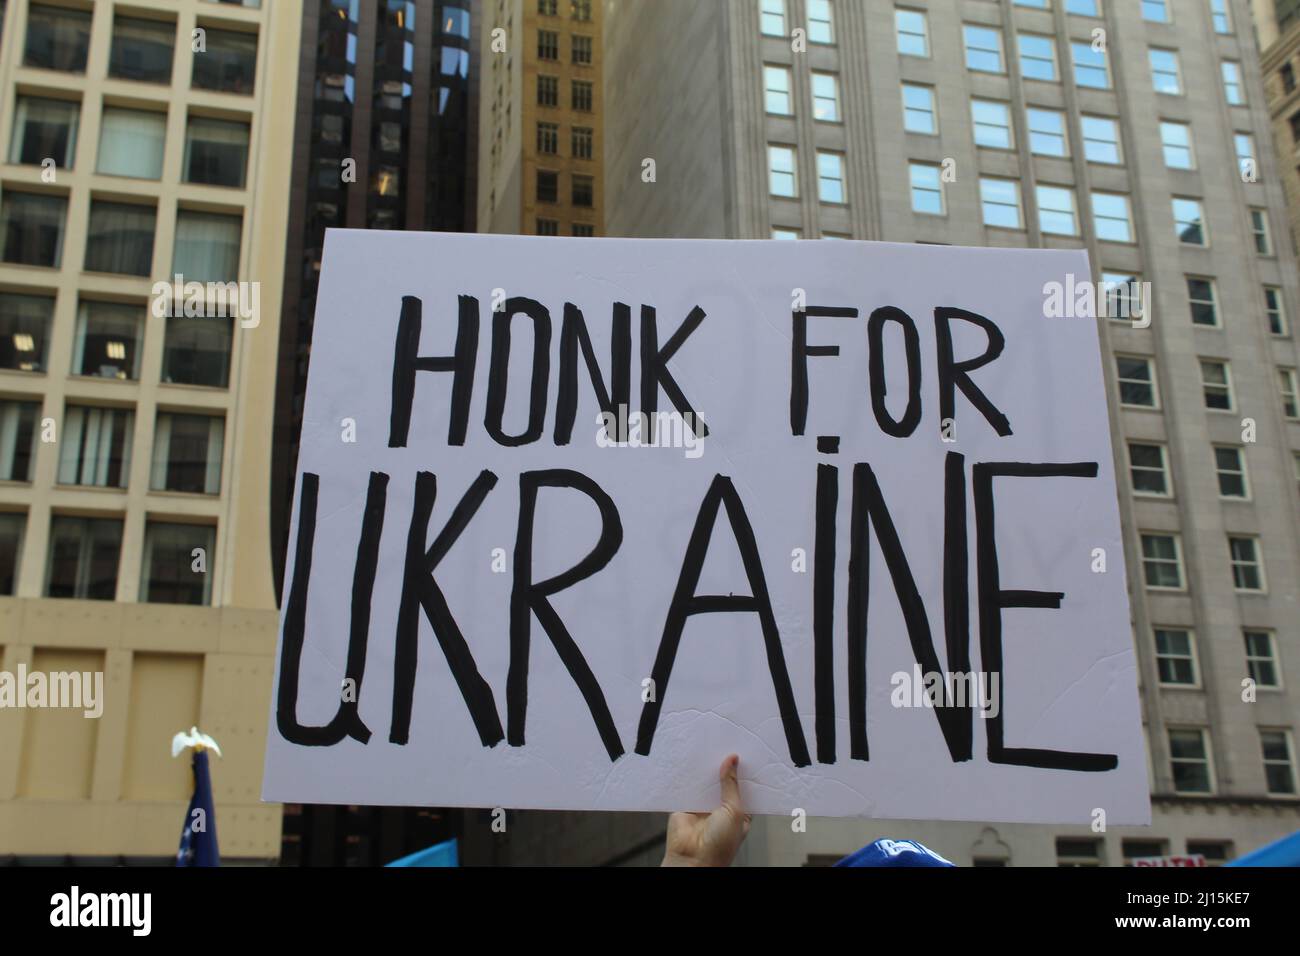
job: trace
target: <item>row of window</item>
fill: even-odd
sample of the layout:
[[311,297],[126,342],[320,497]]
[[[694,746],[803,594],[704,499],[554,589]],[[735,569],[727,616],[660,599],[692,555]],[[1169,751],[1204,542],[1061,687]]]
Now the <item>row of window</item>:
[[[1186,627],[1156,626],[1152,628],[1156,658],[1158,682],[1163,686],[1192,688],[1201,687],[1201,673],[1194,632]],[[1282,674],[1275,635],[1271,630],[1245,629],[1242,633],[1242,647],[1248,675],[1258,690],[1279,690],[1283,689]]]
[[[43,596],[54,598],[69,598],[112,601],[116,599],[123,527],[122,518],[93,518],[54,514],[51,519],[49,548],[44,573]],[[211,576],[206,569],[214,552],[216,528],[209,524],[188,524],[146,519],[139,596],[141,602],[201,605],[211,604]],[[27,516],[21,513],[0,512],[0,595],[14,594]]]
[[[110,78],[169,85],[172,79],[176,29],[175,20],[137,18],[117,12],[114,17],[108,72]],[[33,4],[29,8],[23,62],[25,66],[77,73],[85,73],[93,19],[89,10]],[[200,26],[190,44],[194,49],[191,83],[192,88],[249,95],[254,90],[258,36],[254,33]]]
[[[129,482],[135,414],[132,408],[94,406],[68,402],[63,419],[50,432],[40,420],[40,402],[0,400],[0,481],[30,482],[39,439],[51,436],[58,449],[57,481],[60,485],[125,489]],[[149,485],[151,490],[217,496],[220,492],[225,423],[224,415],[157,412]]]
[[[589,208],[594,207],[595,181],[592,175],[570,174],[571,189],[570,200],[574,207]],[[538,202],[551,203],[559,202],[559,185],[560,173],[555,171],[540,169],[536,171],[536,198]]]
[[[1058,867],[1100,867],[1106,865],[1105,839],[1089,837],[1058,837],[1055,842]],[[1133,866],[1136,860],[1170,856],[1170,842],[1163,838],[1122,839],[1121,850],[1124,866]],[[1185,844],[1187,856],[1203,857],[1207,866],[1219,867],[1233,858],[1233,846],[1230,841],[1216,840],[1188,839]],[[983,860],[975,858],[974,866],[1009,866],[1009,858],[994,858]]]
[[[560,34],[556,31],[541,29],[538,33],[537,58],[542,61],[559,61]],[[573,34],[570,38],[571,63],[577,65],[591,65],[593,53],[593,37]]]
[[[1130,355],[1117,355],[1116,360],[1117,378],[1121,405],[1136,408],[1154,409],[1159,407],[1159,396],[1152,359],[1144,356]],[[1236,406],[1229,364],[1226,360],[1199,358],[1204,405],[1209,410],[1231,412]],[[1276,368],[1278,395],[1284,416],[1289,420],[1300,420],[1300,398],[1298,398],[1296,369],[1288,367]]]
[[[128,381],[139,380],[145,322],[149,310],[146,306],[83,299],[79,302],[70,374]],[[166,321],[160,382],[221,388],[228,386],[234,323],[233,317],[167,316]],[[53,296],[0,293],[0,370],[40,373],[49,371],[48,355],[55,304]]]
[[[593,160],[594,142],[594,130],[589,127],[573,126],[571,130],[569,155],[574,159]],[[537,150],[539,154],[550,155],[559,155],[560,127],[558,123],[539,121],[537,125]]]
[[[580,112],[589,112],[593,111],[594,82],[584,80],[572,80],[570,91],[570,109]],[[544,75],[537,76],[537,102],[540,107],[559,107],[559,77]]]
[[[806,0],[805,4],[807,17],[804,29],[808,41],[817,44],[831,44],[835,42],[834,10],[831,0]],[[787,19],[786,0],[760,0],[760,23],[762,34],[770,36],[787,37]]]
[[[1166,445],[1161,443],[1130,440],[1127,444],[1131,489],[1135,495],[1147,497],[1173,498]],[[1213,449],[1215,470],[1220,498],[1248,501],[1251,497],[1250,485],[1244,456],[1240,447],[1229,445],[1214,445]]]
[[[91,272],[146,277],[152,274],[157,208],[153,204],[92,199],[82,269]],[[62,267],[67,196],[5,190],[0,199],[0,262],[54,268]],[[241,247],[242,215],[210,213],[177,208],[171,273],[184,276],[187,281],[226,282],[237,279]]]
[[[592,17],[592,6],[593,0],[569,0],[570,17],[574,20],[581,21],[590,21]],[[538,14],[542,16],[558,17],[558,0],[538,0]]]
[[[1215,776],[1205,728],[1187,727],[1169,727],[1167,731],[1171,772],[1175,792],[1189,794],[1211,794],[1215,792]],[[1296,794],[1295,752],[1291,730],[1283,728],[1258,728],[1261,757],[1263,764],[1267,792],[1272,795],[1287,796]]]
[[[167,119],[167,112],[111,107],[102,110],[95,173],[150,180],[162,179]],[[41,165],[51,159],[58,168],[74,169],[80,117],[80,104],[74,101],[32,96],[17,97],[8,161],[12,164]],[[187,118],[181,180],[185,183],[240,188],[244,187],[249,149],[249,123],[190,114]]]
[[[1183,591],[1187,589],[1180,535],[1172,532],[1140,532],[1141,560],[1145,586],[1152,590]],[[1257,536],[1251,535],[1228,534],[1227,539],[1227,551],[1234,589],[1239,592],[1260,593],[1268,591],[1261,546]]]
[[[1169,24],[1173,22],[1173,0],[1139,0],[1142,18],[1149,22]],[[1207,0],[1213,28],[1219,34],[1229,34],[1233,32],[1229,0]],[[1101,17],[1100,0],[1063,0],[1065,11],[1070,14],[1094,17]],[[1051,0],[1012,0],[1013,5],[1047,10],[1051,8]]]
[[[548,218],[537,218],[536,223],[537,235],[544,236],[556,236],[560,235],[561,224],[559,220]],[[595,235],[594,224],[575,222],[570,225],[572,237],[591,237]]]

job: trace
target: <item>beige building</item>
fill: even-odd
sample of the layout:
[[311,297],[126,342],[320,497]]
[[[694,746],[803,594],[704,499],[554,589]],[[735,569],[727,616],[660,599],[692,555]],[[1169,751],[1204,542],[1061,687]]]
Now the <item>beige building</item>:
[[[9,0],[4,10],[0,55],[0,517],[0,675],[103,674],[102,716],[87,718],[79,708],[0,708],[0,864],[7,859],[165,858],[175,853],[191,788],[188,758],[171,758],[171,735],[194,724],[219,742],[225,757],[212,759],[218,836],[225,860],[270,860],[279,854],[280,808],[260,803],[260,784],[277,619],[271,571],[268,506],[272,418],[302,4],[297,0],[155,0],[147,5],[80,0]],[[195,282],[175,309],[158,282]]]
[[1300,85],[1297,81],[1297,72],[1300,68],[1300,3],[1295,0],[1252,0],[1257,38],[1261,48],[1261,67],[1281,179],[1286,193],[1290,228],[1294,245],[1300,235]]
[[604,235],[603,157],[602,8],[600,0],[482,0],[479,142],[478,225],[482,232],[536,235],[593,236]]
[[[1118,865],[1136,856],[1194,853],[1222,862],[1300,828],[1295,748],[1300,701],[1300,401],[1297,397],[1297,274],[1282,182],[1295,158],[1277,162],[1270,148],[1270,115],[1247,1],[1233,0],[610,0],[605,9],[607,229],[609,236],[880,240],[987,246],[1086,248],[1100,281],[1149,281],[1154,299],[1150,324],[1100,319],[1153,807],[1152,827],[1092,829],[1092,820],[1061,826],[810,819],[801,833],[780,816],[757,820],[740,858],[750,864],[825,863],[880,837],[917,838],[960,865]],[[627,862],[652,861],[663,852],[651,826],[638,818],[615,840],[610,818],[547,816],[512,836],[518,860],[538,857]],[[645,157],[657,160],[656,182],[641,177]]]

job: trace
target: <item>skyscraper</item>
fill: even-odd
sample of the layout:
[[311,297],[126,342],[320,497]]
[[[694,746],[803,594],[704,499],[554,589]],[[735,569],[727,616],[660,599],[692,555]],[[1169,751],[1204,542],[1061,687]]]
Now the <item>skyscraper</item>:
[[[280,809],[259,802],[266,715],[277,621],[268,519],[271,419],[289,180],[288,156],[301,4],[297,0],[233,3],[181,0],[150,5],[11,1],[4,6],[0,64],[0,479],[0,670],[82,689],[82,706],[0,709],[0,854],[13,859],[162,860],[175,853],[192,784],[188,761],[170,756],[171,735],[197,724],[223,747],[212,765],[222,853],[228,859],[271,860],[279,850]],[[85,697],[99,682],[104,692],[95,707]]]
[[[474,231],[478,0],[308,0],[302,12],[294,147],[283,156],[292,173],[276,404],[272,508],[276,582],[282,583],[297,453],[310,356],[318,280],[327,228],[365,228],[395,230]],[[286,807],[285,863],[373,864],[386,862],[450,836],[452,819],[437,811],[394,808]]]
[[[1296,376],[1300,361],[1289,319],[1298,305],[1294,252],[1247,4],[1238,0],[821,0],[611,0],[605,12],[606,228],[612,236],[877,240],[1088,249],[1098,283],[1150,282],[1149,322],[1100,318],[1153,800],[1151,828],[1100,828],[1096,819],[1058,827],[816,819],[802,831],[778,817],[756,822],[741,859],[761,864],[829,861],[883,835],[920,839],[959,864],[1117,864],[1139,856],[1192,853],[1221,861],[1298,828],[1295,742],[1300,649],[1294,605],[1300,585],[1300,408]],[[643,178],[646,158],[655,160],[655,181]]]

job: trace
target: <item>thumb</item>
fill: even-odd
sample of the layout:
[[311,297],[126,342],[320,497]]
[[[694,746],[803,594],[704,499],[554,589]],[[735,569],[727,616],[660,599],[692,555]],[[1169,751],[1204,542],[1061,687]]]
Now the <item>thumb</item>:
[[738,770],[739,758],[737,754],[732,754],[723,761],[720,771],[721,797],[722,805],[735,813],[738,817],[743,816],[743,811],[738,780]]

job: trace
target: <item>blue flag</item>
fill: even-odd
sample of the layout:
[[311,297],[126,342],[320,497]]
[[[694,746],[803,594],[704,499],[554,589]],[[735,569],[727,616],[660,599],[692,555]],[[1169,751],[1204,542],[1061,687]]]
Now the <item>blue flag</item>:
[[407,856],[386,864],[389,867],[458,867],[458,844],[456,838],[432,846]]
[[208,755],[205,749],[196,749],[192,758],[194,789],[187,813],[176,859],[176,866],[219,866],[219,857]]

